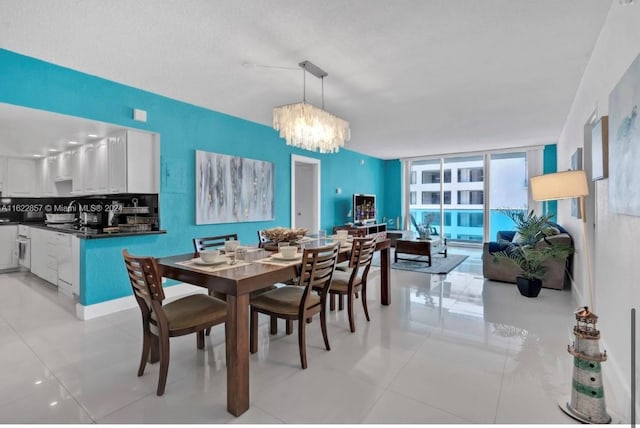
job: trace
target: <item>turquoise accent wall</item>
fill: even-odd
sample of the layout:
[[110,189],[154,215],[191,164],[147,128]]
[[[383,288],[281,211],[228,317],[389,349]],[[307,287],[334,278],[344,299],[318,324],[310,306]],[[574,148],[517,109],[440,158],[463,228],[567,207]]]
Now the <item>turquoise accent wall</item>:
[[[557,172],[557,144],[551,144],[549,145],[545,145],[543,152],[543,174],[545,174]],[[556,215],[551,219],[557,223],[557,201],[548,201],[542,205],[547,207],[543,213],[552,212]]]
[[399,159],[385,161],[384,166],[384,183],[385,195],[382,215],[386,217],[387,221],[393,220],[393,223],[388,223],[390,229],[400,229],[403,227],[397,224],[397,220],[402,218],[402,196],[403,192],[402,185],[402,163]]
[[[257,230],[277,226],[290,226],[291,194],[290,171],[292,153],[321,159],[321,226],[329,231],[333,225],[345,223],[352,193],[372,193],[378,196],[378,204],[385,205],[385,161],[343,149],[338,154],[324,155],[288,147],[272,128],[93,76],[5,50],[0,50],[0,102],[86,118],[159,133],[161,143],[161,165],[160,222],[167,235],[83,240],[81,247],[81,283],[80,304],[89,305],[125,296],[131,294],[121,255],[122,248],[127,248],[131,254],[161,256],[192,251],[192,237],[237,233],[242,243],[257,243]],[[271,221],[196,226],[194,205],[195,185],[194,171],[196,149],[274,162],[276,203],[275,220]],[[132,108],[146,110],[149,116],[146,124],[132,120]],[[341,195],[336,194],[336,187],[344,189]]]

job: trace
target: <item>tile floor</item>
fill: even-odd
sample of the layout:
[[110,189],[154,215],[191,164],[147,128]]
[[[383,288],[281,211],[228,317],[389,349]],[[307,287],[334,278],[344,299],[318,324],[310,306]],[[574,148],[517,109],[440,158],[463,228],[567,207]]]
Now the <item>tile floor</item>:
[[318,321],[308,325],[308,370],[300,370],[296,334],[285,336],[283,323],[277,336],[269,336],[267,319],[261,319],[259,352],[251,357],[251,409],[237,419],[226,412],[224,335],[222,328],[215,328],[204,351],[197,351],[194,336],[171,339],[171,357],[166,394],[160,398],[155,395],[158,373],[157,365],[148,365],[143,377],[136,376],[141,346],[141,330],[138,308],[83,322],[72,316],[73,302],[28,273],[0,274],[0,423],[457,423],[575,423],[558,408],[558,399],[569,394],[572,362],[565,349],[571,341],[573,303],[570,292],[543,289],[538,299],[520,297],[514,285],[484,281],[478,250],[451,250],[472,255],[448,276],[392,270],[392,306],[382,307],[379,303],[379,272],[372,272],[368,300],[371,320],[368,324],[359,305],[357,309],[357,333],[349,333],[346,311],[329,314],[330,353],[324,349]]

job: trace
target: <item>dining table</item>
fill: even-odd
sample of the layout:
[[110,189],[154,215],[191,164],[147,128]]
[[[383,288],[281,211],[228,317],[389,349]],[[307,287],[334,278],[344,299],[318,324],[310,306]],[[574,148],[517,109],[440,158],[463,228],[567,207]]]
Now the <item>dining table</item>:
[[[207,270],[191,262],[198,257],[197,253],[189,253],[158,258],[157,262],[163,277],[198,286],[225,294],[227,305],[226,336],[227,388],[227,411],[235,416],[239,416],[249,409],[250,403],[249,354],[249,331],[250,293],[296,278],[301,263],[263,263],[274,253],[263,249],[254,248],[245,253],[245,260],[216,269]],[[381,271],[380,284],[380,297],[382,305],[390,305],[390,240],[385,237],[377,236],[376,249],[379,254]],[[338,263],[350,258],[350,251],[346,249],[339,253]],[[305,242],[310,246],[332,243],[330,239]]]

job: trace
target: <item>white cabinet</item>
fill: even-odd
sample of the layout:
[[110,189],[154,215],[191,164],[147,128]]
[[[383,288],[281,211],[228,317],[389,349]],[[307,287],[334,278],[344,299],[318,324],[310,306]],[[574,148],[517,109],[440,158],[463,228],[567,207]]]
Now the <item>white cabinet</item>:
[[37,228],[31,228],[31,272],[43,279],[54,284],[57,284],[57,258],[55,255],[55,232]]
[[84,185],[83,178],[83,174],[84,152],[82,148],[79,148],[74,150],[70,151],[71,178],[72,182],[71,189],[71,195],[79,195],[83,194]]
[[55,184],[55,177],[58,164],[58,160],[56,156],[49,157],[38,160],[37,178],[38,184],[36,192],[38,196],[56,196],[57,194]]
[[156,139],[153,134],[137,131],[129,130],[113,136],[109,138],[109,193],[159,193],[159,147]]
[[18,225],[0,225],[0,270],[14,268],[18,268],[18,261],[16,252],[17,246],[17,239]]
[[55,181],[64,181],[72,179],[72,159],[73,151],[66,151],[61,153],[57,157],[57,167],[55,170]]
[[6,182],[6,167],[7,159],[4,157],[0,157],[0,191],[2,191],[4,187],[4,183]]
[[83,154],[83,159],[82,166],[83,172],[82,176],[83,182],[83,194],[104,194],[108,193],[109,183],[108,158],[108,139],[104,139],[96,143],[82,146]]
[[73,285],[72,287],[73,278],[71,240],[73,236],[71,234],[63,233],[56,233],[55,238],[55,253],[57,260],[57,283],[59,291],[69,294],[73,294]]
[[[69,294],[74,293],[79,294],[79,240],[75,235],[38,228],[33,227],[31,230],[31,272],[36,275],[49,282],[58,286],[59,291],[65,292]],[[75,243],[75,252],[73,249]]]
[[33,159],[13,158],[7,158],[6,184],[3,190],[3,196],[18,197],[32,197],[36,195],[36,180],[38,176],[36,172],[36,164]]

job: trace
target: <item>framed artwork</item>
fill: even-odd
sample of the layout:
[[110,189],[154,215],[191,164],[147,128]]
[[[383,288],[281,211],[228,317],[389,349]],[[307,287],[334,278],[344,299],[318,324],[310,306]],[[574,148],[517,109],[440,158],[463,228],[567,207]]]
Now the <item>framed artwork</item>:
[[603,116],[592,128],[591,149],[592,147],[592,165],[591,172],[593,181],[603,179],[608,177],[608,116]]
[[[582,148],[577,148],[575,152],[571,155],[571,170],[582,170]],[[571,201],[571,215],[577,218],[581,218],[580,206],[579,203],[579,198],[573,198]]]
[[196,151],[195,169],[196,193],[195,203],[196,219],[196,224],[232,223],[239,222],[274,220],[274,164],[270,162],[244,158],[202,151]]
[[640,55],[633,62],[612,91],[609,98],[609,208],[612,212],[636,216],[640,216],[640,167],[640,134],[639,125],[636,120],[640,98]]

